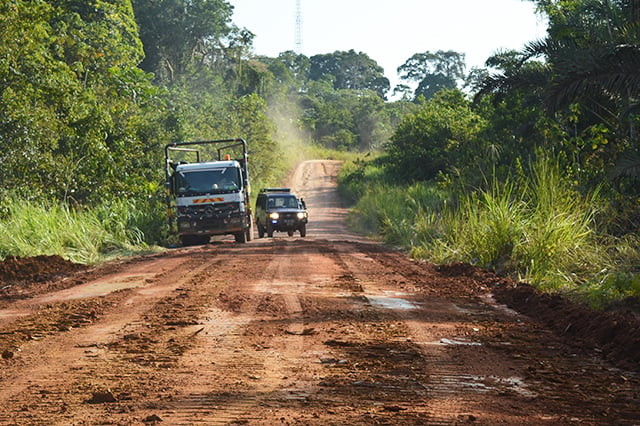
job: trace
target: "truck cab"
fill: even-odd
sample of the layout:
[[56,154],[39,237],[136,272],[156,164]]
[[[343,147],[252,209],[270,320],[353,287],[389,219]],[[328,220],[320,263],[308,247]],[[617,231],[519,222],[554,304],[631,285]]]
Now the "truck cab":
[[[213,235],[234,235],[236,241],[243,243],[251,240],[253,231],[252,216],[249,200],[249,186],[246,151],[246,143],[242,140],[230,140],[173,143],[166,146],[166,176],[167,202],[171,230],[176,233],[183,245],[207,243]],[[211,161],[201,161],[201,151],[191,148],[185,148],[184,145],[209,145],[212,144],[224,144],[218,150],[218,156]],[[240,158],[232,161],[230,153],[223,156],[222,150],[240,147]],[[194,157],[191,161],[186,160],[189,156]]]

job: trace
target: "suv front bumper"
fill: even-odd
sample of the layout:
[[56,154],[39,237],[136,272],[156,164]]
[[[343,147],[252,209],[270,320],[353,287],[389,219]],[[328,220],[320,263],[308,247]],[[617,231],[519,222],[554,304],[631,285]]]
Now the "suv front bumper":
[[271,213],[267,219],[267,226],[274,230],[281,231],[294,231],[299,229],[308,222],[308,217],[306,213],[300,212],[287,212],[283,213]]

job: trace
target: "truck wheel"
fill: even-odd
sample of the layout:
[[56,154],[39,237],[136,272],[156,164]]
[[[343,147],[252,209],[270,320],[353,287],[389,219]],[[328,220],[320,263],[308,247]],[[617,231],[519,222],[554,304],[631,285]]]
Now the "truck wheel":
[[294,235],[294,231],[292,230],[290,230],[287,232],[289,237],[292,237]]
[[273,238],[273,233],[274,231],[273,226],[269,223],[267,223],[267,227],[266,232],[267,232],[267,236],[271,238],[272,236]]
[[246,241],[248,242],[253,240],[254,226],[253,222],[252,221],[250,216],[249,219],[249,225],[247,229],[246,230]]
[[246,219],[249,221],[249,225],[245,231],[247,239],[247,241],[253,241],[253,221],[251,218],[251,216],[250,216]]
[[306,224],[302,224],[299,230],[301,238],[306,236]]
[[258,222],[257,224],[258,230],[258,234],[259,238],[263,238],[265,234],[265,230],[263,226]]
[[244,231],[242,231],[235,234],[234,233],[235,241],[238,243],[246,243],[247,241],[246,236],[246,232]]

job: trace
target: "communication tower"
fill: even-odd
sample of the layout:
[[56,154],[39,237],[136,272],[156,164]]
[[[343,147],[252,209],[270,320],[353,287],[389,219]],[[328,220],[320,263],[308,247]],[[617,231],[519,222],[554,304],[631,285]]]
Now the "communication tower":
[[295,28],[295,52],[302,55],[302,19],[301,4],[301,0],[296,0],[296,5]]

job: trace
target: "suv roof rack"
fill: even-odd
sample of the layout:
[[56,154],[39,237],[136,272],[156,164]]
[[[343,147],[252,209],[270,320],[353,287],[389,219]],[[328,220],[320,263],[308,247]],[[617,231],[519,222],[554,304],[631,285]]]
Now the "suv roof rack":
[[291,189],[289,188],[264,188],[260,190],[261,193],[274,192],[287,192],[287,193],[291,192]]

